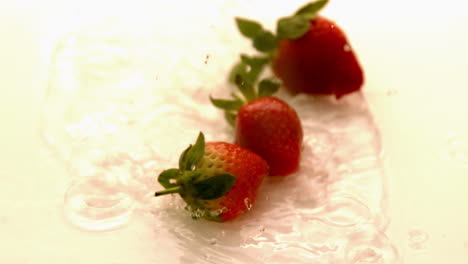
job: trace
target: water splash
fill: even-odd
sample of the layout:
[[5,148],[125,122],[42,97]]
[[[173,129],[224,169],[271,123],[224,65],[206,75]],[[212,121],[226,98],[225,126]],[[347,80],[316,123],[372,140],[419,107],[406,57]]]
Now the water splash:
[[[348,130],[343,128],[343,123],[328,123],[340,126],[340,130],[328,130],[327,125],[306,121],[305,130],[307,134],[301,169],[298,173],[286,180],[279,178],[267,178],[257,198],[254,210],[250,210],[233,221],[219,225],[204,220],[194,221],[190,219],[190,213],[184,209],[184,205],[177,196],[157,201],[157,210],[152,221],[158,228],[170,230],[165,239],[174,239],[180,242],[179,246],[185,258],[200,259],[198,240],[205,240],[207,245],[214,246],[211,242],[216,241],[216,253],[206,253],[202,261],[223,260],[230,259],[232,263],[272,261],[287,260],[302,264],[313,258],[318,263],[327,263],[332,260],[336,263],[398,263],[397,253],[393,249],[390,244],[378,243],[371,239],[362,242],[347,237],[348,233],[365,226],[364,233],[372,234],[383,231],[379,225],[375,225],[383,211],[380,206],[382,178],[378,150],[363,152],[377,154],[357,157],[353,155],[347,158],[348,148],[374,149],[375,136],[369,122],[363,122],[363,116],[359,116],[359,121]],[[106,152],[94,150],[78,165],[78,173],[94,175],[104,170],[113,175],[105,179],[107,185],[90,184],[109,197],[113,194],[120,193],[124,196],[116,196],[114,205],[111,200],[92,200],[96,197],[88,197],[88,203],[106,212],[116,209],[106,216],[114,216],[114,228],[128,221],[133,207],[151,208],[152,199],[147,193],[159,187],[150,188],[156,174],[171,163],[168,159],[159,158],[166,148],[158,141],[154,141],[147,148],[143,145],[122,151]],[[347,133],[367,133],[366,140],[347,144]],[[302,114],[308,107],[307,100],[293,106]],[[185,114],[179,111],[170,110],[173,119],[185,118]],[[172,135],[174,140],[186,140],[189,144],[192,137],[183,134],[176,136]],[[81,213],[76,206],[66,205],[75,217]],[[204,119],[191,119],[200,127],[208,125]],[[194,211],[191,216],[199,219],[207,212]],[[89,221],[82,227],[96,229],[97,224]],[[244,249],[243,253],[236,254],[232,258],[232,250],[239,247]],[[159,129],[160,138],[172,132]],[[246,208],[252,208],[251,200],[245,199]],[[220,129],[211,128],[214,134],[224,133]],[[216,215],[222,213],[223,209],[211,212]],[[340,145],[336,143],[335,137],[341,137]],[[151,120],[157,120],[158,116],[152,114]],[[67,204],[72,202],[73,198],[66,198]],[[130,188],[132,182],[141,184]],[[321,115],[328,112],[320,108],[314,111],[324,111]],[[161,115],[165,115],[167,111],[160,111]],[[361,115],[368,115],[364,112],[357,112]],[[157,145],[160,151],[153,151]],[[73,221],[78,224],[84,220]]]
[[329,225],[340,227],[350,227],[370,221],[371,217],[372,216],[368,207],[364,204],[354,199],[347,197],[341,197],[328,200],[327,204],[324,210],[326,214],[322,215],[319,215],[319,219],[320,219]]
[[64,206],[65,214],[72,223],[81,228],[88,230],[102,231],[117,228],[127,223],[130,217],[135,204],[133,199],[127,194],[122,192],[111,182],[107,182],[102,178],[86,177],[72,183],[68,189],[64,199]]
[[[382,204],[382,173],[379,161],[381,149],[379,135],[363,97],[358,93],[347,96],[338,101],[331,97],[278,94],[298,111],[304,126],[304,148],[300,171],[286,179],[272,178],[265,179],[253,209],[227,223],[216,223],[203,220],[193,222],[180,199],[175,195],[152,200],[151,192],[159,189],[155,179],[162,169],[175,166],[180,151],[193,141],[194,137],[202,127],[208,140],[232,141],[232,132],[226,124],[221,125],[222,114],[209,105],[208,94],[226,95],[230,92],[224,81],[225,69],[231,68],[232,58],[236,57],[243,42],[234,31],[229,31],[233,10],[239,11],[239,1],[211,1],[221,12],[216,16],[197,17],[189,27],[173,28],[146,25],[134,31],[124,24],[88,28],[63,42],[55,57],[49,90],[42,121],[42,133],[70,170],[74,179],[65,197],[65,210],[72,222],[86,229],[97,230],[119,227],[128,222],[131,216],[140,219],[147,218],[148,226],[155,234],[151,241],[142,240],[140,245],[150,249],[144,251],[157,261],[166,259],[204,263],[261,263],[270,262],[346,264],[351,263],[398,263],[397,253],[389,241],[383,238],[384,227],[374,223],[385,214]],[[215,31],[206,31],[207,25],[223,23],[229,26]],[[178,40],[179,34],[192,40],[190,47]],[[209,44],[210,61],[205,65],[205,58]],[[143,28],[162,31],[141,33]],[[134,41],[118,41],[123,35]],[[100,58],[102,47],[107,47]],[[121,27],[131,29],[122,32]],[[359,230],[359,236],[351,236]]]

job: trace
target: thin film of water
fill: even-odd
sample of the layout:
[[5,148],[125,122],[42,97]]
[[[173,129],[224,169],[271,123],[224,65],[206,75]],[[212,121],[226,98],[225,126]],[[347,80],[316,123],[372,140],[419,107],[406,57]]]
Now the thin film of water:
[[[233,134],[227,125],[220,125],[221,113],[209,105],[207,83],[216,88],[213,94],[225,94],[227,89],[224,80],[218,80],[231,65],[231,58],[239,53],[236,45],[225,45],[227,40],[238,44],[237,39],[218,30],[206,33],[181,29],[184,34],[193,34],[193,50],[188,50],[185,43],[175,42],[172,31],[158,32],[159,39],[152,39],[148,33],[121,40],[119,30],[99,34],[94,31],[104,27],[87,31],[65,40],[55,58],[55,72],[52,79],[43,121],[45,138],[70,170],[70,185],[64,200],[64,208],[71,222],[87,230],[105,230],[118,228],[128,223],[131,218],[147,221],[149,229],[156,234],[151,241],[141,241],[142,248],[148,248],[148,244],[160,245],[145,254],[154,254],[154,259],[175,259],[180,262],[217,263],[310,263],[361,264],[366,263],[399,264],[398,253],[385,235],[385,225],[379,224],[386,211],[381,207],[383,196],[383,171],[379,162],[381,150],[379,135],[363,96],[358,93],[337,100],[327,97],[279,95],[296,109],[303,122],[305,136],[303,157],[300,171],[286,179],[275,177],[265,179],[255,203],[244,201],[250,210],[229,223],[215,223],[203,220],[193,221],[183,202],[176,195],[157,199],[151,198],[151,193],[162,188],[156,184],[155,177],[164,169],[175,166],[179,153],[190,143],[202,127],[208,140],[230,140]],[[215,44],[206,63],[206,42]],[[169,51],[179,48],[181,53],[174,57]],[[157,51],[159,58],[147,56]],[[82,52],[79,60],[75,59],[76,52]],[[195,22],[206,27],[207,22]],[[106,88],[119,92],[110,93]],[[220,49],[232,46],[232,50]]]

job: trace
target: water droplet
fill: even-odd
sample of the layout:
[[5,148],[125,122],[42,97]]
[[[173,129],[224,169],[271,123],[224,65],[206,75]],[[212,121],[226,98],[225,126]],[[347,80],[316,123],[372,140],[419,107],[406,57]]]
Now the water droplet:
[[217,211],[214,210],[210,211],[203,209],[198,208],[196,209],[189,206],[187,206],[188,210],[191,211],[191,215],[193,219],[198,219],[207,216],[213,216],[217,215]]
[[218,209],[209,211],[210,216],[218,216],[223,213],[226,212],[227,212],[228,209],[225,207]]
[[420,250],[425,248],[424,243],[428,241],[429,237],[429,235],[425,232],[421,230],[413,229],[415,230],[410,230],[408,233],[409,247],[416,250]]
[[343,50],[346,52],[350,52],[351,50],[351,46],[348,44],[346,44],[343,46]]
[[245,204],[247,210],[251,210],[252,206],[253,206],[251,200],[249,198],[245,198],[244,200],[244,204]]

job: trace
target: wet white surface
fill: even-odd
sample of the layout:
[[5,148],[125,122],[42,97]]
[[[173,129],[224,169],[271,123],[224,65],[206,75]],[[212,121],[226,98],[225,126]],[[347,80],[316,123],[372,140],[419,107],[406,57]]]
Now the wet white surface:
[[[152,183],[144,179],[126,183],[136,211],[122,219],[127,225],[117,226],[110,232],[84,231],[71,224],[63,210],[65,194],[74,186],[84,184],[77,175],[89,173],[84,165],[72,166],[75,173],[72,177],[63,164],[80,156],[91,148],[72,148],[65,144],[69,139],[63,138],[54,154],[61,162],[43,150],[38,136],[40,109],[44,103],[46,71],[52,50],[53,36],[61,35],[64,31],[52,32],[55,25],[62,21],[66,29],[74,29],[72,13],[56,12],[59,2],[51,8],[13,3],[3,4],[0,28],[3,34],[1,56],[2,88],[1,119],[4,123],[1,133],[0,196],[1,201],[0,230],[2,235],[0,260],[5,263],[150,263],[158,262],[183,263],[197,259],[201,262],[258,262],[264,260],[280,262],[304,261],[318,252],[340,252],[316,258],[317,263],[392,263],[393,251],[384,246],[392,243],[405,263],[465,263],[468,258],[468,229],[465,224],[468,220],[465,190],[468,186],[466,117],[468,109],[465,105],[467,83],[464,72],[468,65],[467,38],[463,33],[468,23],[456,1],[447,1],[446,7],[426,8],[424,13],[419,12],[423,1],[414,1],[410,4],[399,1],[361,1],[334,1],[326,11],[345,28],[366,70],[367,82],[363,93],[376,125],[365,126],[369,116],[354,115],[352,119],[329,118],[341,125],[352,124],[350,129],[366,127],[368,132],[378,129],[381,139],[369,145],[369,149],[383,148],[383,161],[386,171],[386,183],[380,172],[372,176],[372,155],[345,165],[340,161],[332,167],[335,176],[349,176],[363,168],[367,177],[377,182],[367,182],[354,186],[358,179],[340,180],[328,190],[352,189],[355,193],[372,193],[367,201],[340,195],[326,198],[327,214],[312,210],[311,201],[320,201],[320,196],[292,195],[272,210],[268,194],[259,200],[253,210],[229,226],[190,220],[175,199],[170,198],[148,203],[144,194]],[[148,154],[140,142],[130,142],[105,153],[93,152],[94,158],[110,169],[123,159],[137,161],[125,167],[144,174],[144,166],[161,166],[147,163],[153,155],[159,157],[161,164],[172,161],[182,147],[168,153],[157,153],[171,143],[184,146],[193,139],[193,133],[186,131],[180,135],[185,139],[168,141],[152,140],[156,153]],[[181,71],[177,63],[192,61],[191,67],[203,66],[206,52],[211,54],[207,65],[222,65],[225,61],[216,55],[232,55],[245,46],[240,39],[232,48],[209,49],[203,40],[193,40],[195,52],[183,51],[175,62],[164,69],[168,72]],[[320,136],[320,141],[306,137],[307,142],[321,146],[310,150],[328,152],[340,142],[329,138],[331,134],[346,142],[356,142],[339,128],[324,126],[325,118],[305,126],[306,130]],[[190,122],[177,108],[166,106],[137,124],[151,129],[124,130],[129,136],[145,130],[141,138],[151,138],[152,133],[164,136],[149,120],[177,126],[180,119]],[[187,69],[183,72],[187,91],[194,93],[189,87],[207,87],[204,81],[223,69],[207,66],[211,71],[195,75]],[[204,106],[207,117],[208,134],[229,138],[229,133],[220,133],[216,121],[216,110]],[[256,16],[260,0],[242,7],[247,15],[269,22],[270,13]],[[64,106],[53,104],[49,106],[91,110],[87,105],[64,99]],[[146,109],[128,108],[119,123],[128,125],[131,117]],[[148,59],[135,48],[140,69],[159,63]],[[385,230],[387,223],[377,216],[387,211],[391,221],[385,232],[391,240],[376,234],[374,230]],[[170,87],[174,81],[169,74],[162,74],[153,83]],[[87,202],[97,208],[111,205],[112,201],[92,199]],[[94,68],[96,85],[109,73]],[[174,99],[186,109],[195,110],[191,100]],[[267,216],[271,213],[283,219],[288,225],[278,225]],[[278,183],[267,180],[264,189],[274,189]],[[169,112],[169,121],[162,122],[157,116]],[[226,41],[209,34],[205,33],[209,41]],[[287,98],[297,107],[303,98]],[[143,100],[151,95],[145,90],[136,100]],[[68,7],[73,10],[86,9],[86,4]],[[120,76],[125,76],[129,68],[119,67]],[[206,20],[223,19],[223,23],[228,23],[228,18],[215,16]],[[388,197],[378,191],[382,187],[389,190]],[[194,101],[201,102],[206,99],[202,93]],[[301,117],[307,118],[313,112],[303,111]],[[358,187],[377,185],[362,192]],[[424,2],[425,7],[438,4],[434,1]],[[90,145],[104,144],[103,140],[94,140]],[[202,26],[204,20],[198,20],[192,27]],[[144,48],[164,49],[164,44]],[[61,124],[61,113],[52,124]],[[170,30],[165,30],[166,40],[172,36]],[[253,224],[248,217],[263,220]],[[370,138],[359,137],[359,145]],[[306,187],[293,181],[287,185]],[[161,91],[164,96],[172,96],[170,91]],[[167,207],[172,204],[179,205],[174,210]],[[143,33],[146,43],[153,42]],[[147,87],[147,83],[140,83],[140,89]],[[321,222],[328,228],[317,228]],[[55,126],[51,131],[62,131]],[[379,204],[382,199],[389,203]],[[106,138],[106,143],[115,139]]]

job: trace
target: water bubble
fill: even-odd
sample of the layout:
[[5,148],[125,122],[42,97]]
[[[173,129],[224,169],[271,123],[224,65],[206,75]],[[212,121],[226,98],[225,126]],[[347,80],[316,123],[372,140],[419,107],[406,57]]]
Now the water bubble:
[[199,208],[195,209],[194,211],[194,209],[190,209],[191,211],[191,215],[193,219],[198,219],[203,217],[204,215],[205,217],[206,211]]

